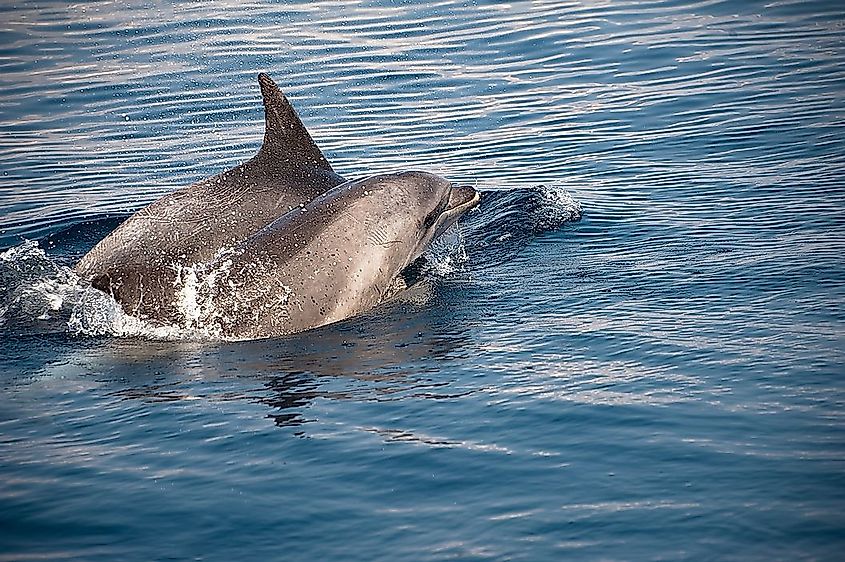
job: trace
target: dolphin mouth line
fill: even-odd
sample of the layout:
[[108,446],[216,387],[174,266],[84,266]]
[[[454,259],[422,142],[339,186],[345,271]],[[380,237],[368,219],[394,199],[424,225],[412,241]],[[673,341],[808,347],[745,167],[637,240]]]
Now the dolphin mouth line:
[[464,214],[479,204],[480,200],[480,193],[470,186],[453,186],[450,191],[448,200],[444,211],[442,211],[435,224],[434,229],[429,241],[436,239],[441,235],[450,227]]

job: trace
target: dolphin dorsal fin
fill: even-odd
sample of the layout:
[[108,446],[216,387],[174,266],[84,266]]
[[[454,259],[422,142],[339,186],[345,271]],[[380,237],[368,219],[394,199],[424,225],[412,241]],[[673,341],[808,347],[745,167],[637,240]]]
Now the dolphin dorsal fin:
[[265,110],[265,131],[264,140],[260,152],[269,157],[276,163],[293,167],[304,165],[334,173],[329,163],[315,143],[297,115],[293,107],[271,78],[265,73],[259,73],[258,78],[262,93]]

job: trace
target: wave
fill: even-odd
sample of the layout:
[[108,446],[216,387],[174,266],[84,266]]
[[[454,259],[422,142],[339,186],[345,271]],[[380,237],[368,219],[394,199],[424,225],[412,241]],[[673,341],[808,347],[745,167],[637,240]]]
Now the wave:
[[[209,321],[217,312],[209,308],[209,292],[219,280],[222,272],[209,270],[203,264],[182,268],[179,277],[181,288],[177,295],[184,320],[180,325],[158,326],[126,313],[112,297],[92,287],[75,273],[71,265],[100,239],[126,219],[128,215],[89,218],[78,223],[62,225],[39,240],[27,240],[0,253],[0,333],[7,336],[59,333],[85,337],[138,337],[159,340],[213,340],[221,338]],[[482,269],[516,255],[532,238],[581,218],[581,206],[565,189],[558,187],[537,187],[484,192],[480,208],[471,212],[458,224],[452,227],[428,248],[413,275],[411,284],[424,280],[433,281],[457,275],[468,269]]]
[[498,265],[511,259],[535,238],[543,233],[556,230],[568,223],[580,220],[582,213],[582,206],[564,187],[539,185],[534,187],[485,192],[479,211],[469,213],[462,221],[467,233],[465,237],[465,249],[474,268],[483,269]]

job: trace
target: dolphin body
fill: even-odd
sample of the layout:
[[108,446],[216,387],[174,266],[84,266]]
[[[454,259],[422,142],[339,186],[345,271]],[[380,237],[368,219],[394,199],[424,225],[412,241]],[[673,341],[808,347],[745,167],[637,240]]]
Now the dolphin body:
[[263,145],[256,156],[241,165],[159,199],[125,221],[79,261],[75,271],[95,287],[112,295],[126,312],[156,324],[189,326],[226,339],[251,339],[289,334],[328,324],[364,312],[390,297],[400,285],[400,272],[420,256],[428,244],[479,202],[479,194],[470,187],[455,187],[443,178],[420,171],[378,175],[350,182],[335,173],[306,130],[289,102],[266,73],[258,75],[264,102],[266,127]]
[[202,282],[195,309],[206,312],[197,317],[197,326],[229,339],[252,339],[290,334],[335,322],[369,310],[391,296],[396,289],[402,271],[419,257],[429,244],[479,202],[479,194],[469,186],[453,186],[443,178],[422,171],[379,175],[339,185],[302,207],[285,214],[229,252],[202,266]]
[[90,280],[93,286],[112,295],[128,314],[172,324],[180,320],[175,297],[181,268],[210,260],[222,247],[235,246],[292,208],[308,202],[346,180],[336,174],[308,133],[290,103],[268,75],[262,73],[258,76],[265,110],[265,135],[261,148],[252,159],[231,169],[165,196],[134,214],[86,254],[74,268],[81,278]]

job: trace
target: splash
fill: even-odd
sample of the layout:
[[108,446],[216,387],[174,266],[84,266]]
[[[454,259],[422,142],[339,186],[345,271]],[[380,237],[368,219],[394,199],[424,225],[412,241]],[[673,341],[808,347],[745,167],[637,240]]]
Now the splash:
[[64,332],[79,336],[145,337],[155,339],[177,339],[184,337],[184,331],[176,327],[165,327],[153,326],[138,318],[126,314],[115,300],[81,280],[72,268],[63,265],[46,254],[36,241],[27,241],[0,254],[0,326],[4,331],[19,334],[36,334]]
[[72,270],[52,262],[35,241],[26,241],[20,245],[12,248],[0,254],[0,326],[17,327],[21,319],[29,319],[52,327],[61,317],[61,311],[74,302],[79,295],[78,278]]
[[[210,262],[176,267],[175,302],[179,317],[174,324],[156,324],[128,314],[111,296],[92,287],[72,270],[45,253],[35,241],[27,241],[0,254],[0,329],[4,333],[19,335],[61,333],[84,337],[137,337],[155,340],[184,340],[203,341],[228,340],[224,327],[235,321],[242,323],[252,315],[256,326],[265,310],[249,305],[257,299],[264,300],[270,292],[275,300],[271,306],[286,305],[292,295],[292,288],[278,282],[271,287],[261,286],[259,294],[252,294],[249,288],[240,286],[231,274],[234,252],[224,247]],[[222,290],[233,291],[242,296],[225,309],[217,308],[214,296]],[[272,274],[260,272],[260,264],[256,264],[252,274],[270,278]],[[279,315],[278,322],[286,321],[284,315]]]
[[[233,321],[232,316],[238,314],[237,303],[233,310],[223,310],[217,307],[213,297],[222,290],[239,291],[238,283],[231,278],[231,268],[238,251],[224,246],[211,260],[187,266],[175,265],[177,275],[174,284],[176,291],[176,307],[181,316],[181,329],[195,338],[206,339],[225,339],[223,326]],[[281,299],[286,303],[291,292],[290,287],[282,286]]]
[[72,334],[78,336],[90,336],[143,337],[151,339],[164,340],[183,339],[182,331],[175,327],[167,326],[154,326],[136,317],[126,314],[118,303],[108,295],[98,290],[83,284],[80,280],[81,291],[78,298],[74,303],[67,325],[68,331]]
[[439,277],[445,277],[458,271],[464,267],[469,258],[464,245],[462,232],[459,224],[455,223],[440,236],[432,242],[423,254],[427,262],[429,272]]
[[582,215],[582,205],[561,185],[540,185],[529,188],[507,189],[483,192],[479,210],[468,214],[461,220],[464,230],[463,247],[473,264],[473,272],[496,266],[512,259],[527,245],[546,232],[557,230],[572,222],[578,221]]

